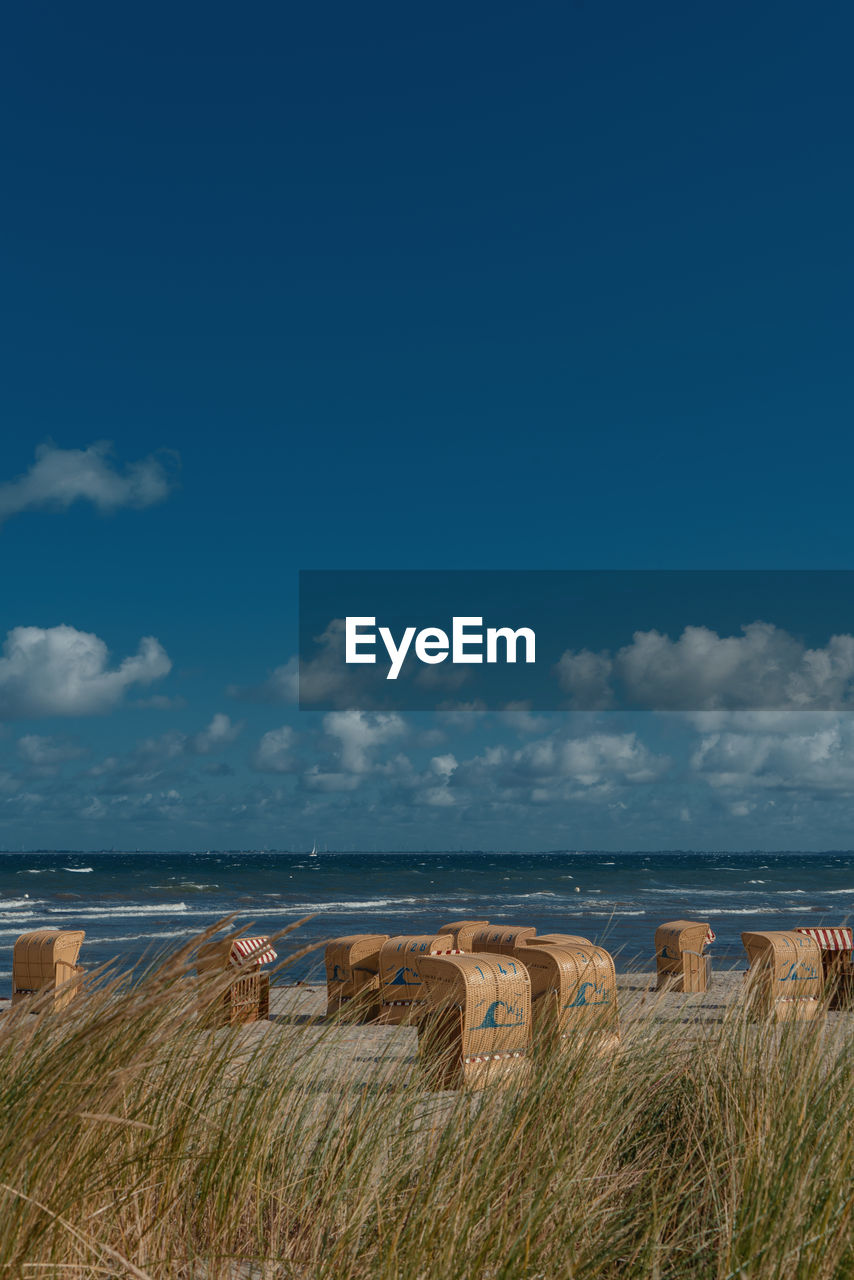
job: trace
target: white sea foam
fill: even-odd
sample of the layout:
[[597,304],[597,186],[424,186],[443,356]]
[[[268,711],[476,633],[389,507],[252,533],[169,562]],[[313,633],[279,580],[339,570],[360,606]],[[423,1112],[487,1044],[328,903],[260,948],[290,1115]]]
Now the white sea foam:
[[698,916],[709,915],[747,915],[768,914],[767,908],[759,907],[751,908],[738,908],[728,909],[718,908],[698,909],[694,914]]
[[645,916],[646,912],[642,910],[620,910],[616,909],[607,911],[597,909],[583,912],[583,914],[592,917],[601,917],[605,918],[619,916]]
[[16,908],[24,908],[31,909],[41,904],[40,901],[31,899],[26,896],[22,898],[15,898],[0,900],[0,912],[4,912]]
[[66,867],[62,869],[67,872],[78,873],[82,874],[85,873],[91,873],[94,869],[91,867],[84,867],[80,868],[70,867]]
[[148,904],[142,905],[123,904],[112,906],[90,906],[82,903],[77,905],[44,908],[40,914],[52,917],[70,917],[93,920],[119,918],[133,918],[143,916],[158,916],[168,914],[176,914],[202,916],[209,916],[216,913],[200,910],[190,911],[184,903],[175,903],[155,905]]

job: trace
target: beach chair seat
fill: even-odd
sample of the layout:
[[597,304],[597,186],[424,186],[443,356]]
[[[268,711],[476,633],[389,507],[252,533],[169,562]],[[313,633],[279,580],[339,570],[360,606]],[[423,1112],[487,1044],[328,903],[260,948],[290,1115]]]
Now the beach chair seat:
[[513,956],[517,946],[522,945],[537,934],[535,927],[490,925],[477,930],[473,935],[471,949],[473,954],[495,954]]
[[822,1014],[823,981],[821,951],[814,937],[793,931],[776,931],[742,932],[742,940],[750,962],[746,976],[750,1008],[756,1017],[772,1017],[776,1020],[813,1020]]
[[420,962],[424,993],[422,1012],[418,1020],[419,1060],[434,1088],[482,1087],[490,1082],[507,1082],[526,1068],[531,1041],[531,982],[524,964],[506,956],[479,954],[459,954],[450,956],[424,955]]
[[471,952],[473,939],[476,932],[488,926],[488,920],[460,920],[441,926],[438,930],[438,934],[450,934],[454,941],[454,948],[464,952]]
[[829,997],[828,1007],[833,1010],[854,1008],[854,936],[852,928],[845,926],[797,926],[797,932],[813,938],[820,947],[824,985]]
[[591,944],[540,944],[530,939],[516,950],[516,958],[526,966],[531,982],[533,1032],[536,1038],[585,1032],[597,1033],[610,1047],[614,1047],[618,1038],[617,994],[615,968],[612,956],[604,949]]
[[711,974],[711,961],[709,955],[704,954],[705,948],[715,940],[715,936],[708,922],[685,920],[676,920],[662,924],[656,929],[655,938],[657,977],[657,987],[671,992],[700,993],[708,990]]
[[382,944],[379,961],[380,1022],[394,1025],[411,1022],[418,1015],[420,1003],[423,997],[423,983],[419,961],[425,956],[439,952],[448,953],[455,951],[453,936],[447,933],[432,935],[401,935],[390,938]]
[[212,1001],[208,992],[203,988],[200,993],[200,1003],[203,1015],[214,1027],[268,1020],[270,1009],[270,975],[262,971],[262,966],[275,960],[277,954],[265,936],[252,937],[229,937],[202,944],[198,949],[196,967],[200,978],[210,975],[233,975],[224,991],[218,992]]
[[13,954],[12,1005],[18,1004],[49,988],[54,988],[53,1006],[57,1009],[65,1008],[78,992],[84,969],[77,964],[80,948],[85,937],[85,930],[42,929],[23,934],[14,943]]
[[358,934],[340,937],[329,943],[325,950],[325,963],[327,987],[327,1016],[339,1016],[349,1021],[366,1022],[374,1020],[379,1015],[379,960],[381,947],[388,939],[388,935]]

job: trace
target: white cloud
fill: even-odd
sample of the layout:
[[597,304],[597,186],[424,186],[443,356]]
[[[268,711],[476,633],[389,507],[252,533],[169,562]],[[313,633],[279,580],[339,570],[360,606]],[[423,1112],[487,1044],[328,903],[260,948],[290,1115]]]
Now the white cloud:
[[444,778],[450,777],[458,767],[458,762],[453,754],[446,754],[439,756],[433,757],[430,763],[433,772]]
[[281,728],[269,731],[263,735],[252,757],[252,767],[259,772],[280,773],[292,773],[297,771],[298,766],[292,752],[296,739],[296,734],[290,726],[282,726]]
[[7,718],[54,715],[86,715],[106,712],[119,704],[128,688],[136,684],[147,685],[169,673],[171,661],[155,637],[143,637],[136,654],[123,660],[119,666],[110,669],[107,645],[97,636],[62,624],[53,628],[17,627],[8,633],[0,660],[0,716]]
[[216,713],[207,727],[189,739],[188,748],[192,753],[202,755],[209,754],[221,747],[229,744],[236,740],[243,728],[243,723],[233,723],[227,714]]
[[597,709],[621,702],[627,706],[666,710],[701,710],[753,708],[826,709],[854,704],[854,635],[833,635],[824,648],[810,649],[783,630],[759,620],[743,627],[740,636],[722,637],[705,626],[687,626],[676,641],[658,631],[636,632],[633,641],[615,654],[567,651],[557,665],[558,677],[576,709]]
[[[0,522],[26,510],[41,509],[65,510],[78,500],[90,501],[100,512],[109,513],[122,507],[143,508],[160,502],[167,497],[174,484],[173,476],[160,457],[151,456],[118,470],[111,459],[111,445],[106,442],[98,442],[84,449],[61,449],[48,442],[37,448],[35,461],[27,472],[15,480],[0,484]],[[173,464],[177,455],[169,453],[163,456]]]
[[406,731],[406,723],[397,713],[367,712],[350,710],[339,712],[331,712],[324,717],[323,724],[327,734],[338,740],[341,762],[344,769],[351,773],[367,773],[372,765],[372,753],[374,748],[402,736]]

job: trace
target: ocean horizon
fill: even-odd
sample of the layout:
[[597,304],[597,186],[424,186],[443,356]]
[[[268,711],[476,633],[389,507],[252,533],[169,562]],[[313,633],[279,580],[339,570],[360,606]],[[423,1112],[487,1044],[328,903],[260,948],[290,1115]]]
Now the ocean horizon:
[[[311,917],[279,945],[280,960],[295,950],[347,933],[427,934],[454,918],[484,918],[493,922],[584,934],[613,953],[619,970],[652,968],[654,928],[665,920],[688,916],[709,920],[716,935],[712,963],[730,969],[745,961],[740,934],[745,928],[790,929],[799,924],[845,924],[854,912],[854,851],[796,852],[596,851],[379,853],[235,851],[161,852],[35,850],[0,853],[0,995],[10,986],[13,943],[18,934],[41,927],[82,928],[87,932],[80,960],[88,968],[109,963],[124,971],[173,950],[223,917],[233,914],[236,928],[272,935],[303,918]],[[283,969],[277,981],[322,980],[322,952],[320,948]]]

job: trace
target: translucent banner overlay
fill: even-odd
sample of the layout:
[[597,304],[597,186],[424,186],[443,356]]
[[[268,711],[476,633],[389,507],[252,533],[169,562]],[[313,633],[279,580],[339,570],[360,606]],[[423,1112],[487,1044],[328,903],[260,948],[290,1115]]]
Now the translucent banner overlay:
[[299,701],[301,709],[420,710],[840,710],[854,707],[854,571],[322,571],[300,573]]

